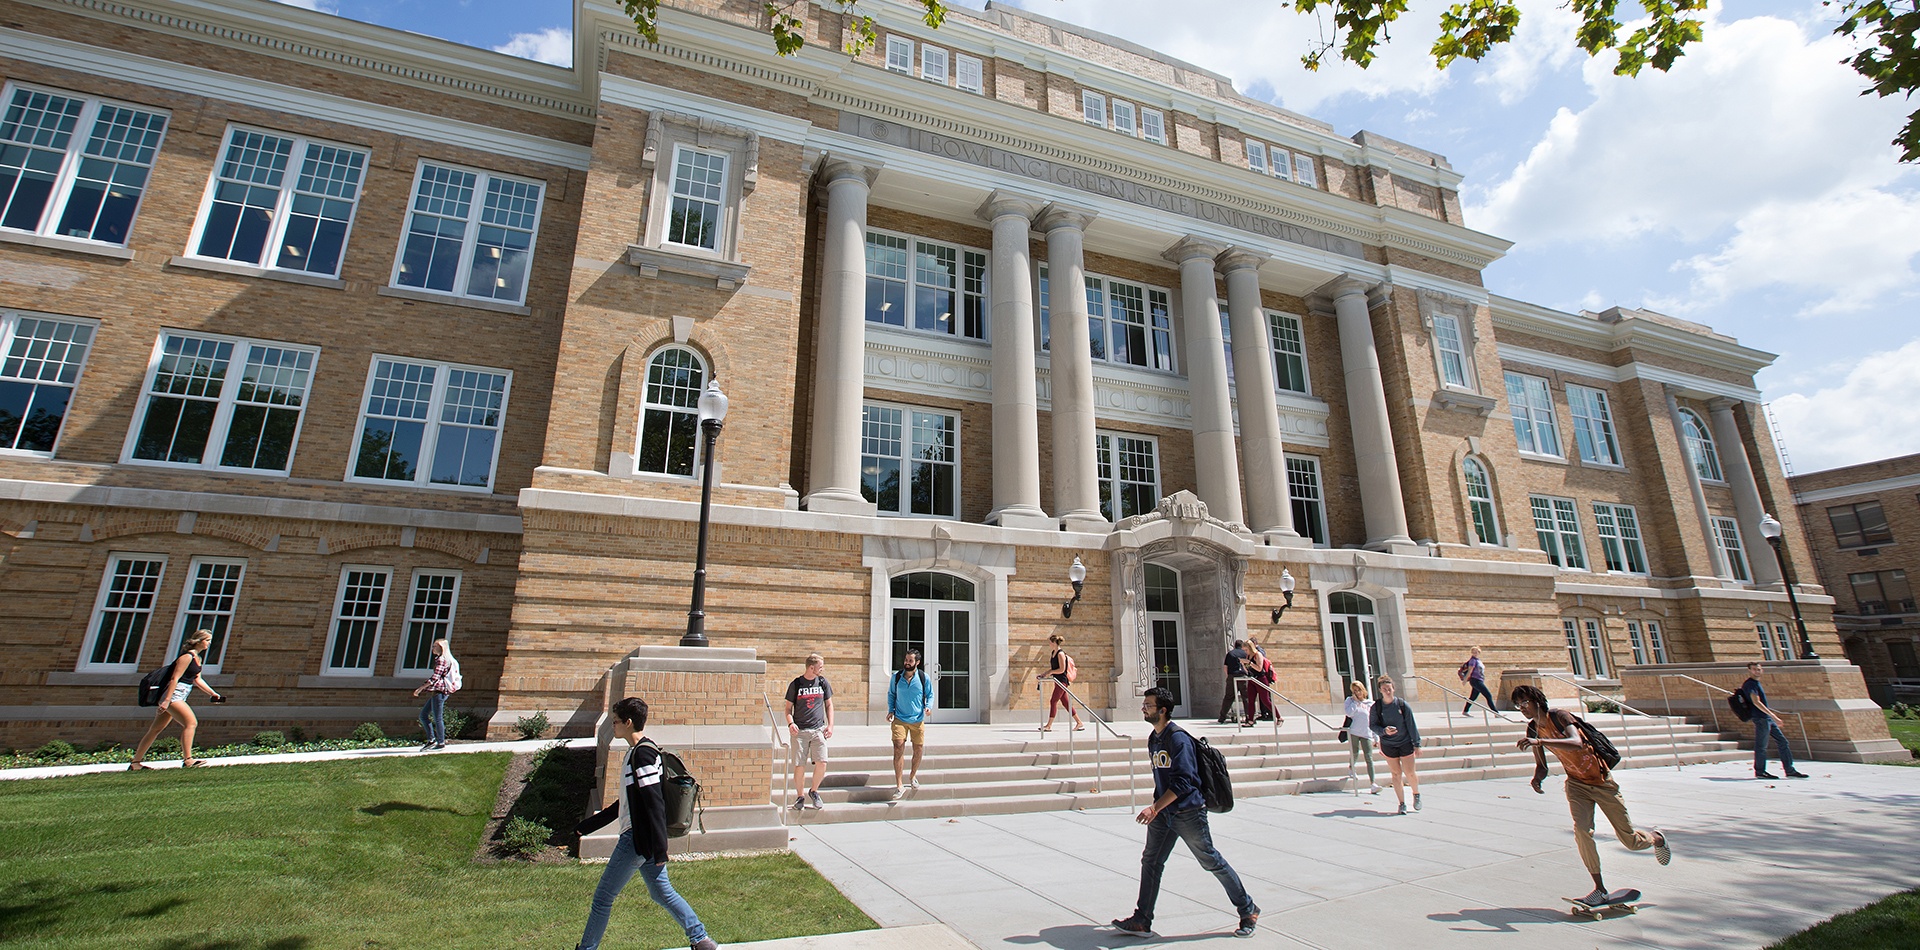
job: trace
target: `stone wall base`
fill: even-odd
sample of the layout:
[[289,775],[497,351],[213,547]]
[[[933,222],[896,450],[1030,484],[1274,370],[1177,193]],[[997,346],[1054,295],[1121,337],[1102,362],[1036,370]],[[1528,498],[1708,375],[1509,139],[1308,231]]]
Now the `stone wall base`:
[[[1761,679],[1770,707],[1783,716],[1782,728],[1797,756],[1819,760],[1863,762],[1901,761],[1910,758],[1909,752],[1890,736],[1881,708],[1870,699],[1860,670],[1842,659],[1767,661]],[[1745,662],[1728,662],[1642,665],[1622,668],[1621,675],[1628,703],[1648,713],[1682,716],[1701,723],[1711,722],[1723,733],[1745,739],[1750,748],[1753,726],[1737,719],[1725,701],[1727,693],[1739,687],[1749,675]]]

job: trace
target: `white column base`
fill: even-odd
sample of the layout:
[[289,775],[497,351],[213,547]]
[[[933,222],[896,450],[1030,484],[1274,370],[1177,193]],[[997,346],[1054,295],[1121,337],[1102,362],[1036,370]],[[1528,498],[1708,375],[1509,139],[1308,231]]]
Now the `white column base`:
[[1259,535],[1268,546],[1291,548],[1310,548],[1314,545],[1312,539],[1290,530],[1270,530]]
[[863,515],[877,515],[877,505],[868,501],[859,492],[851,492],[841,489],[824,489],[808,495],[805,500],[805,506],[808,511],[816,513]]
[[1011,505],[1005,508],[989,513],[985,522],[1005,528],[1035,529],[1052,531],[1058,529],[1059,521],[1048,515],[1038,507],[1027,505]]
[[1113,525],[1097,512],[1084,510],[1063,513],[1059,520],[1064,530],[1077,532],[1108,533]]
[[1370,542],[1364,546],[1366,550],[1396,555],[1425,557],[1431,555],[1427,545],[1417,543],[1408,538],[1389,538],[1384,540]]

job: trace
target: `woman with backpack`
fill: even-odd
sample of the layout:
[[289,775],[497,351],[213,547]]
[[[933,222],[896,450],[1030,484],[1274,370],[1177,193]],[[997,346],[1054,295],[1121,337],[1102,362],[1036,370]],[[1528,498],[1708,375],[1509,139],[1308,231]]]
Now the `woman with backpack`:
[[427,681],[412,692],[416,699],[425,691],[427,698],[419,716],[426,740],[419,751],[445,748],[446,744],[444,709],[447,698],[459,688],[457,660],[451,655],[449,639],[441,638],[433,641],[430,671]]
[[1075,679],[1076,668],[1073,660],[1064,650],[1064,637],[1055,633],[1047,638],[1053,647],[1049,671],[1038,678],[1044,683],[1049,677],[1055,682],[1050,692],[1047,722],[1038,729],[1045,733],[1051,730],[1058,708],[1066,708],[1072,718],[1075,731],[1083,730],[1085,725],[1074,708],[1067,692],[1068,685]]
[[1405,815],[1408,810],[1403,783],[1411,786],[1414,812],[1420,810],[1421,802],[1416,767],[1417,753],[1421,742],[1413,712],[1405,701],[1396,697],[1394,683],[1390,677],[1383,674],[1376,679],[1378,695],[1369,715],[1370,729],[1379,736],[1380,750],[1388,760],[1393,787],[1399,800],[1398,814]]
[[216,704],[224,702],[225,697],[217,693],[201,679],[203,655],[213,641],[213,631],[202,628],[189,636],[180,655],[171,664],[155,718],[138,744],[128,771],[151,770],[143,761],[150,747],[168,725],[176,721],[182,724],[182,767],[206,766],[206,761],[194,757],[193,744],[197,727],[197,718],[186,701],[195,687],[205,690]]

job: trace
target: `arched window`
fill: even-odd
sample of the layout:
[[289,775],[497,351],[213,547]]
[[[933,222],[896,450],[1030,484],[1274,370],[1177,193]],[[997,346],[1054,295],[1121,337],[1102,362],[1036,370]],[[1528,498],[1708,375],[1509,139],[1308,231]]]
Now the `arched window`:
[[1370,599],[1352,592],[1343,591],[1330,594],[1328,602],[1330,642],[1343,696],[1353,681],[1365,683],[1370,691],[1374,688],[1375,678],[1383,672],[1381,651],[1374,606]]
[[1704,424],[1700,417],[1691,410],[1681,409],[1680,413],[1688,454],[1699,477],[1704,480],[1721,481],[1722,476],[1710,430]]
[[694,473],[697,459],[698,399],[705,385],[707,374],[704,361],[692,350],[676,346],[660,350],[649,360],[640,423],[636,461],[636,471],[673,475],[690,476]]
[[1463,461],[1463,472],[1469,509],[1475,533],[1480,543],[1491,545],[1501,544],[1489,479],[1485,467],[1476,459],[1468,458]]

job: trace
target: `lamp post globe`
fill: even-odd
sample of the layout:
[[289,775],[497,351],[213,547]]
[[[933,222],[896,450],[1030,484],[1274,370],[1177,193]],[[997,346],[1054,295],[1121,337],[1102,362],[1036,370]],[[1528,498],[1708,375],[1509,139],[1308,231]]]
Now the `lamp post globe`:
[[704,633],[704,604],[707,554],[716,443],[728,409],[728,400],[715,380],[710,380],[698,400],[699,425],[703,438],[702,471],[702,487],[692,597],[686,632],[678,644],[684,647],[705,647],[710,644]]
[[1819,659],[1813,648],[1797,599],[1793,574],[1783,552],[1782,540],[1783,524],[1770,514],[1764,512],[1757,528],[1773,549],[1776,562],[1780,569],[1800,641],[1801,659]]

